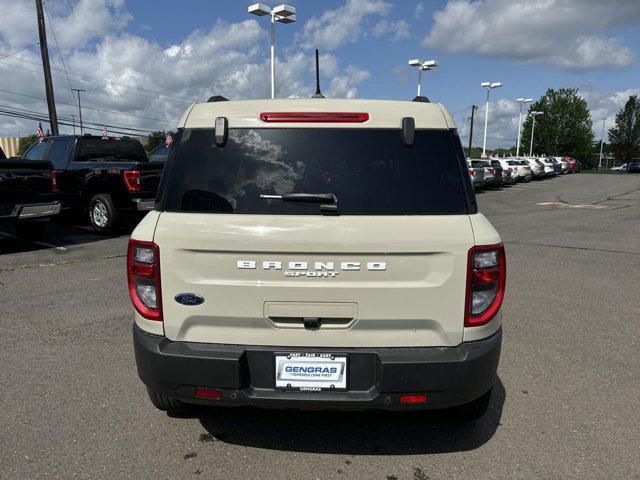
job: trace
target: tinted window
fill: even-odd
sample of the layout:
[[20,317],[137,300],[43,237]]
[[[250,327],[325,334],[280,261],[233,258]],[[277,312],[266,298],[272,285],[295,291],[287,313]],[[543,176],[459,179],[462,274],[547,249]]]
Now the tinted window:
[[124,161],[128,160],[135,161],[147,161],[147,156],[140,142],[136,140],[126,139],[122,140],[114,139],[104,139],[97,137],[81,138],[78,141],[78,153],[76,161]]
[[273,214],[320,214],[320,206],[315,203],[287,202],[261,198],[260,194],[315,193],[333,193],[338,198],[338,212],[342,214],[363,215],[456,214],[468,213],[461,172],[463,167],[461,152],[459,158],[454,141],[460,142],[452,131],[416,131],[413,148],[402,147],[399,130],[337,129],[279,129],[232,129],[225,148],[215,146],[213,129],[185,130],[176,156],[173,160],[164,207],[170,211]]
[[1,147],[0,150],[0,159],[6,159],[6,156],[3,150],[2,149]]
[[471,162],[473,167],[491,167],[491,164],[487,161],[475,160]]
[[48,142],[39,142],[26,152],[25,159],[30,160],[42,160],[44,157],[45,151],[48,145]]
[[520,162],[509,160],[511,161],[507,161],[507,164],[510,165],[518,165],[519,163]]
[[48,155],[48,159],[53,165],[53,169],[64,169],[67,165],[67,157],[69,148],[72,142],[71,138],[66,139],[57,139],[53,141],[51,148]]
[[169,147],[165,146],[158,146],[151,151],[149,155],[149,160],[152,161],[165,161],[169,152]]

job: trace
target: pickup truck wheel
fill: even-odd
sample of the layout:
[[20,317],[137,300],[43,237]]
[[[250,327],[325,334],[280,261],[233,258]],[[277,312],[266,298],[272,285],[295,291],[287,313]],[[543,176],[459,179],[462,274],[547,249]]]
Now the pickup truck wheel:
[[40,240],[44,238],[46,228],[47,224],[44,222],[19,222],[15,224],[15,230],[18,236],[23,239],[28,240]]
[[475,421],[484,416],[488,409],[491,400],[492,388],[478,398],[468,403],[454,407],[451,410],[452,417],[456,420],[464,422],[470,422]]
[[158,409],[166,412],[171,415],[181,416],[189,414],[191,410],[188,405],[185,404],[176,399],[147,389],[149,397],[153,405]]
[[118,226],[119,216],[112,199],[109,194],[99,194],[92,197],[89,203],[89,219],[91,224],[95,231],[102,234],[111,234],[115,232]]

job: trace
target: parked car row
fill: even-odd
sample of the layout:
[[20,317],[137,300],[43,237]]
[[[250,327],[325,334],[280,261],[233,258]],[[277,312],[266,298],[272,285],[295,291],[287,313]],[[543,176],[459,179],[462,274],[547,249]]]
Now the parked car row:
[[625,163],[621,165],[614,167],[611,168],[612,171],[617,172],[640,173],[640,161],[630,161],[632,162]]
[[568,157],[507,157],[505,158],[468,159],[467,163],[470,176],[475,189],[519,182],[528,182],[535,178],[541,178],[576,172],[581,168],[578,161]]
[[15,224],[17,233],[26,237],[37,237],[42,235],[48,218],[63,212],[79,218],[85,218],[97,232],[106,234],[117,233],[120,220],[126,214],[136,214],[140,217],[154,207],[156,195],[164,163],[150,160],[139,141],[128,137],[116,138],[106,138],[90,135],[61,135],[47,137],[35,144],[20,157],[2,160],[0,164],[0,221]]

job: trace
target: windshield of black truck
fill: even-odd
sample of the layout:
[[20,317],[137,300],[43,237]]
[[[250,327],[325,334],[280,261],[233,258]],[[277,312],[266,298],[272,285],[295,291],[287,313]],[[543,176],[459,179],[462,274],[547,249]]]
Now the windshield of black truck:
[[283,195],[301,193],[336,195],[339,215],[395,215],[466,214],[467,206],[461,172],[464,166],[457,136],[451,131],[416,131],[414,145],[410,148],[403,147],[399,130],[335,129],[231,129],[226,145],[222,148],[215,146],[214,131],[209,129],[186,130],[172,165],[164,206],[167,211],[257,214],[320,214],[319,204],[264,198],[260,195]]
[[75,161],[147,161],[147,155],[139,141],[130,139],[120,140],[96,138],[80,138],[78,141],[78,155]]

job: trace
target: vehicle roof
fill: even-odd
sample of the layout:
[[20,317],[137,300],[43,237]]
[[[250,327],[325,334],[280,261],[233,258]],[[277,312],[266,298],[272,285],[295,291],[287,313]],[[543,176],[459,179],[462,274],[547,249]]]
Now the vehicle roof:
[[[379,128],[400,128],[402,117],[414,117],[416,129],[455,129],[456,125],[451,115],[442,104],[438,103],[386,100],[344,99],[282,99],[270,100],[261,100],[222,101],[193,104],[184,113],[179,123],[179,128],[213,128],[215,117],[227,117],[230,128]],[[260,120],[259,115],[263,112],[340,112],[369,113],[369,118],[365,123],[266,123]]]

